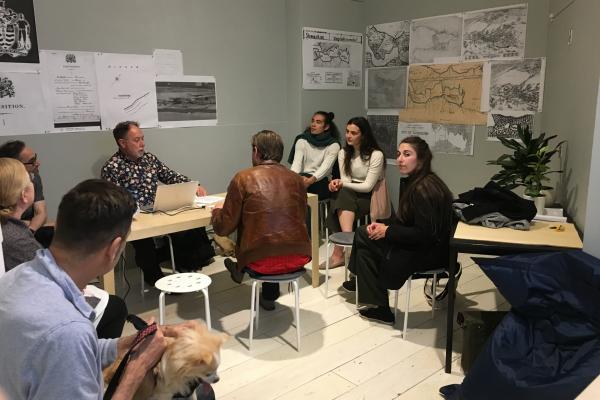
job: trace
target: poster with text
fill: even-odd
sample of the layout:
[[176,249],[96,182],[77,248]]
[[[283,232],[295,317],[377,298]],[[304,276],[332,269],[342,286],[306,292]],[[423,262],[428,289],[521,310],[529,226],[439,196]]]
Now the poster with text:
[[155,83],[155,73],[153,57],[149,55],[113,54],[109,53],[96,53],[95,58],[102,126],[103,129],[113,129],[117,123],[128,120],[138,122],[142,128],[158,127],[157,105]]
[[90,131],[99,130],[101,125],[94,58],[94,53],[90,52],[60,51],[41,50],[40,55],[43,91],[51,112],[51,132]]
[[39,134],[47,131],[47,123],[49,118],[46,112],[42,91],[39,72],[31,72],[0,72],[0,134],[5,135]]
[[303,89],[360,89],[362,85],[363,37],[361,33],[348,32],[314,28],[303,28],[302,44],[303,60]]

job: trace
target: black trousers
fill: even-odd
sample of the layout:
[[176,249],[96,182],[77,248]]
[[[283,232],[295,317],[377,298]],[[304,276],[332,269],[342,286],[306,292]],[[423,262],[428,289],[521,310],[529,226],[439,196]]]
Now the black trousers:
[[[199,228],[186,231],[174,233],[170,235],[172,239],[176,266],[179,272],[195,271],[203,266],[208,264],[209,260],[214,256],[214,250],[207,236],[204,228]],[[144,279],[146,283],[153,286],[157,280],[164,276],[159,266],[159,263],[169,258],[169,252],[168,245],[166,248],[156,249],[153,238],[148,238],[131,242],[135,250],[135,261],[138,267],[142,269],[144,273]]]
[[356,228],[349,265],[349,270],[357,276],[357,285],[359,302],[379,306],[389,306],[388,293],[387,289],[379,283],[379,269],[386,247],[385,240],[373,240],[369,239],[365,225]]
[[280,288],[279,283],[263,282],[262,284],[261,295],[263,299],[269,301],[273,301],[277,300],[280,296]]
[[118,338],[121,336],[128,312],[125,302],[119,297],[113,295],[109,295],[109,300],[103,315],[98,324],[96,329],[98,337],[103,339]]

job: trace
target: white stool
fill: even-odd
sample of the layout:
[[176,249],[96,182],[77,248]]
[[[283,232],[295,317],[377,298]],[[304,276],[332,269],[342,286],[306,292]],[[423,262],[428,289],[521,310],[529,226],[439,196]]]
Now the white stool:
[[247,268],[245,270],[248,274],[252,282],[251,307],[250,321],[249,338],[249,350],[251,350],[253,341],[254,323],[256,323],[256,327],[258,330],[259,320],[259,302],[260,290],[257,290],[258,283],[262,282],[279,283],[292,283],[295,296],[295,317],[297,336],[297,351],[299,351],[300,341],[300,326],[299,303],[299,288],[298,281],[301,276],[306,272],[304,268],[292,273],[276,275],[263,275]]
[[200,291],[204,294],[205,302],[205,316],[207,327],[211,330],[211,324],[209,298],[208,288],[212,281],[210,277],[206,275],[198,273],[178,273],[161,278],[155,283],[155,287],[161,291],[159,298],[159,324],[163,325],[165,317],[165,293],[188,293]]

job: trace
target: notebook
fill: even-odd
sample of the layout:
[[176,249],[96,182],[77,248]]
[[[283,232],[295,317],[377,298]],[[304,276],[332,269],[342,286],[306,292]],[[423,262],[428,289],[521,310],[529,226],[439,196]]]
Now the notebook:
[[198,185],[198,181],[191,181],[182,183],[166,185],[158,185],[153,205],[141,207],[142,211],[150,212],[161,211],[166,212],[188,207],[193,207],[195,202],[196,192]]

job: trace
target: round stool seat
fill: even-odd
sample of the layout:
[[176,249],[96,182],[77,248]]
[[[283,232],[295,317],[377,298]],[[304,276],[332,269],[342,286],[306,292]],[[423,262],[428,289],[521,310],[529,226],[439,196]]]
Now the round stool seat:
[[198,291],[205,289],[213,282],[209,276],[199,273],[179,273],[166,276],[155,282],[155,287],[163,292],[178,293],[188,293]]
[[354,232],[339,232],[329,235],[329,241],[337,245],[346,246],[352,246],[354,237]]
[[274,275],[266,275],[258,273],[248,268],[244,268],[245,272],[247,272],[250,278],[257,280],[267,280],[273,282],[282,282],[289,281],[297,279],[303,275],[306,271],[303,267],[297,271],[290,273]]

